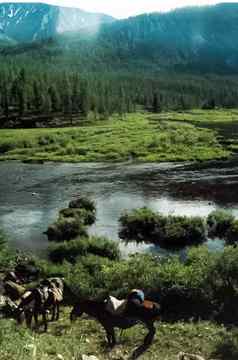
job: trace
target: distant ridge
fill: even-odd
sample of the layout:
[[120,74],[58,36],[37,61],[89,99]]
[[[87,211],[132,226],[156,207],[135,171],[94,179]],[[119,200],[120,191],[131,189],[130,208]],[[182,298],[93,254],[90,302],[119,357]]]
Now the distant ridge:
[[89,27],[99,28],[102,23],[112,22],[115,18],[103,14],[91,13],[75,8],[55,6],[42,3],[0,3],[0,33],[2,38],[9,39],[19,42],[23,42],[39,40],[55,36],[57,34],[72,31],[79,31],[82,29]]
[[[89,69],[97,67],[114,69],[125,68],[131,71],[139,71],[143,68],[149,71],[156,71],[172,69],[178,72],[238,73],[238,3],[222,3],[215,5],[179,8],[169,12],[144,14],[117,21],[108,15],[87,13],[82,10],[41,4],[11,4],[0,4],[0,50],[3,55],[12,55],[29,52],[37,54],[42,51],[46,55],[62,57],[74,55],[74,61]],[[53,38],[51,43],[43,42],[49,38]],[[22,42],[30,42],[26,46],[22,46]],[[11,48],[14,42],[19,44]],[[10,45],[6,49],[6,42]]]

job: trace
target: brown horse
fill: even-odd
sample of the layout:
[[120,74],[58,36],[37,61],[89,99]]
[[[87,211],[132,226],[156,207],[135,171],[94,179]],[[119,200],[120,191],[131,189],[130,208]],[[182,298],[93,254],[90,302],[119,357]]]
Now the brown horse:
[[105,330],[109,346],[113,347],[116,343],[115,333],[114,328],[126,329],[134,326],[139,323],[143,323],[149,331],[144,340],[143,344],[139,348],[135,350],[132,356],[132,360],[138,358],[151,344],[153,340],[156,330],[154,324],[155,320],[159,320],[160,305],[154,302],[146,301],[140,306],[136,305],[132,303],[128,305],[125,311],[122,315],[113,315],[106,310],[105,305],[105,301],[81,300],[72,310],[70,316],[71,321],[75,320],[78,316],[79,317],[84,313],[97,319]]
[[59,309],[60,303],[63,299],[63,282],[56,282],[56,285],[54,282],[50,283],[49,281],[45,283],[51,287],[40,287],[36,288],[31,291],[27,292],[25,296],[23,295],[20,303],[17,310],[17,314],[20,320],[20,314],[24,313],[27,325],[31,328],[32,318],[34,315],[35,324],[37,327],[38,323],[38,317],[40,313],[42,316],[44,326],[44,330],[47,331],[48,325],[48,314],[51,309],[52,313],[51,321],[58,320],[59,318]]

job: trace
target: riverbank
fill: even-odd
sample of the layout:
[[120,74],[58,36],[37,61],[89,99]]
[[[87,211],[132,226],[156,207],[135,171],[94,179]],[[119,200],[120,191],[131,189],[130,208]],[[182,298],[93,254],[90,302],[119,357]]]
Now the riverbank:
[[118,162],[132,160],[139,162],[162,162],[193,161],[204,161],[214,159],[228,159],[232,153],[231,149],[224,146],[216,130],[198,127],[202,117],[212,122],[222,118],[227,122],[235,121],[236,116],[232,110],[209,111],[201,110],[188,111],[190,112],[153,114],[143,113],[128,114],[122,118],[114,116],[104,121],[99,121],[86,126],[54,129],[50,128],[38,129],[26,129],[0,130],[0,160],[14,160],[43,162],[47,161],[70,162]]

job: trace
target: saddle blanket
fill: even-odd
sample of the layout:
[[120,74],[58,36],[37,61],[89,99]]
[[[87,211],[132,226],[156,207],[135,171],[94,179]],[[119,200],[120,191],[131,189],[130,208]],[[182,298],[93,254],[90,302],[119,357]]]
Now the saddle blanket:
[[127,302],[127,300],[126,299],[120,300],[112,296],[109,296],[106,302],[106,304],[105,309],[113,315],[122,315],[126,308]]

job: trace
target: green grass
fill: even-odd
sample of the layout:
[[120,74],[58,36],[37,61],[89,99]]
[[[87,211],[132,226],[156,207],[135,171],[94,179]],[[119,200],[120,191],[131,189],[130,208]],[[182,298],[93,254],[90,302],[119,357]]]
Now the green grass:
[[[70,308],[64,308],[59,321],[49,325],[48,333],[39,333],[30,331],[23,327],[17,327],[13,321],[5,320],[0,320],[0,359],[3,360],[43,360],[47,360],[60,359],[59,354],[64,360],[81,359],[81,354],[96,355],[99,360],[112,359],[123,359],[128,358],[136,347],[141,344],[147,331],[140,325],[126,331],[120,336],[119,330],[117,333],[118,345],[110,352],[106,346],[104,330],[96,321],[85,318],[79,319],[72,325],[69,320],[69,314]],[[140,360],[176,360],[179,352],[181,351],[203,355],[207,359],[214,359],[235,360],[237,355],[237,342],[235,336],[231,331],[229,334],[225,328],[208,322],[188,323],[179,322],[175,324],[157,323],[157,332],[152,346],[141,356]],[[223,353],[226,348],[226,354]]]
[[[127,115],[122,119],[115,116],[106,121],[99,121],[92,125],[68,128],[50,129],[30,129],[0,130],[0,160],[51,161],[78,162],[108,162],[133,160],[143,162],[182,161],[205,160],[226,158],[230,156],[231,152],[222,146],[215,131],[197,127],[193,124],[179,121],[185,118],[185,113],[165,113],[156,115],[136,113]],[[199,110],[186,113],[187,120],[201,119],[202,115],[196,115],[201,113],[211,120],[226,114],[229,119],[233,118],[233,112],[216,111],[212,112]]]
[[177,112],[174,111],[153,115],[153,119],[183,121],[202,123],[202,122],[209,123],[227,123],[238,122],[238,109],[221,109],[209,110],[196,109],[192,110],[188,110]]

